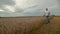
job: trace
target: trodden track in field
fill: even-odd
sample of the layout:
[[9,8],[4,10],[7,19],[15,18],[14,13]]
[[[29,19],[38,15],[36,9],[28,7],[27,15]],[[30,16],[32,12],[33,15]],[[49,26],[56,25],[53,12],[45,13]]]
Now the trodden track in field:
[[49,24],[47,24],[41,25],[43,26],[34,33],[35,34],[60,34],[60,17],[54,17]]
[[[28,17],[28,18],[20,18],[18,17],[18,18],[0,18],[0,34],[55,34],[56,33],[56,31],[60,31],[59,29],[60,28],[60,17],[54,17],[52,20],[49,21],[52,21],[49,24],[45,24],[44,17]],[[31,30],[32,28],[36,28],[36,29]],[[25,32],[25,30],[30,32]],[[22,32],[22,33],[19,33],[19,32]],[[41,24],[39,25],[39,24]],[[26,29],[24,30],[24,29]],[[1,26],[2,25],[2,26]],[[21,30],[21,31],[20,31]],[[22,31],[23,30],[23,31]],[[31,31],[30,30],[31,30]]]

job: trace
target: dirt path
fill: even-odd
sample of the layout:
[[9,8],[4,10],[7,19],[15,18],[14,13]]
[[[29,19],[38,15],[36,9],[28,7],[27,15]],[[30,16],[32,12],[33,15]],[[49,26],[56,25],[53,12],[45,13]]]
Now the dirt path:
[[55,29],[54,34],[60,34],[60,17],[55,17],[54,21],[55,25]]
[[[38,32],[40,33],[36,33],[38,34],[53,34],[57,29],[58,27],[59,29],[60,22],[60,18],[54,18],[53,21],[52,19],[50,24],[45,24],[41,27],[42,28],[37,31]],[[39,32],[39,31],[40,31],[41,32]]]
[[34,33],[35,34],[54,34],[54,33],[57,29],[57,27],[58,29],[60,24],[59,21],[60,23],[60,18],[53,18],[55,19],[51,20],[51,23],[47,24],[45,24]]

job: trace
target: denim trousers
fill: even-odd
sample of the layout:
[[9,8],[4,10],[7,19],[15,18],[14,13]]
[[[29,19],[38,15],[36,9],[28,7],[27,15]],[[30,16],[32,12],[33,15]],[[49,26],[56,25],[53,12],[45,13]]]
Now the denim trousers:
[[50,23],[50,16],[46,16],[46,23]]

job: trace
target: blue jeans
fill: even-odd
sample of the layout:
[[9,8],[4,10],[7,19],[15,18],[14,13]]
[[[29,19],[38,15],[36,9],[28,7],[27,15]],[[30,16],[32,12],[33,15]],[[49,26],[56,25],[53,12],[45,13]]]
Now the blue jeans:
[[46,23],[50,23],[50,16],[46,16]]

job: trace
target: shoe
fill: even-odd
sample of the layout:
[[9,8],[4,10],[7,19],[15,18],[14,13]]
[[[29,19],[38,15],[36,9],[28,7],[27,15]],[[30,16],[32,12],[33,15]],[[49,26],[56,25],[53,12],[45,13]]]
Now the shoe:
[[50,21],[47,22],[50,23]]
[[48,24],[47,22],[46,24]]

